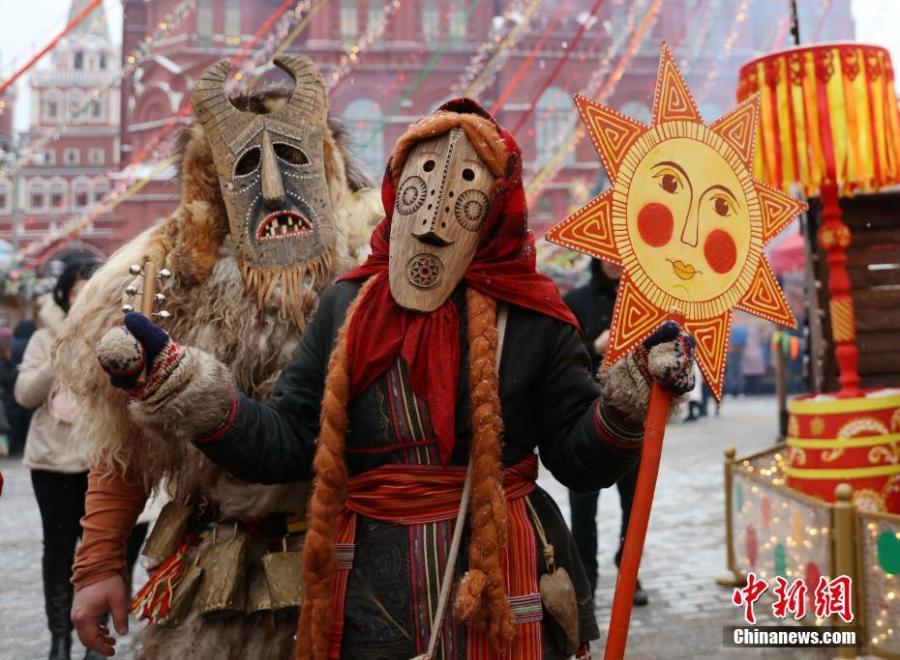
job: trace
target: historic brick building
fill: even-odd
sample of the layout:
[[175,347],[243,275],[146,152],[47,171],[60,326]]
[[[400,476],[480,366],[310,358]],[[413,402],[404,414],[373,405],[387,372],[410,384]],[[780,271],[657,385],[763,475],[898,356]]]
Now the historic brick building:
[[[119,55],[111,43],[108,24],[102,6],[95,10],[47,56],[46,60],[29,75],[31,93],[29,129],[18,138],[18,149],[27,149],[57,130],[58,126],[76,112],[80,111],[56,139],[50,140],[19,169],[0,179],[0,237],[20,247],[41,238],[74,215],[84,214],[106,195],[110,188],[110,173],[118,170],[120,121],[118,87],[92,100],[91,92],[114,78],[119,68]],[[84,249],[104,254],[114,247],[107,229],[90,226],[83,236]],[[73,0],[69,13],[70,19],[87,4],[87,0]]]
[[[525,7],[532,3],[500,0],[395,0],[399,5],[385,21],[387,3],[370,0],[320,0],[312,2],[314,16],[290,49],[310,54],[330,80],[347,52],[367,30],[379,34],[372,44],[363,46],[348,75],[330,93],[332,112],[342,118],[371,173],[379,177],[391,147],[408,124],[446,100],[482,43],[492,37],[510,5]],[[516,134],[525,154],[527,181],[556,150],[576,120],[570,94],[583,89],[609,50],[627,28],[643,21],[654,0],[607,0],[594,18],[588,14],[594,0],[560,0],[542,3],[499,72],[477,97],[488,109],[506,91],[498,119],[509,128],[515,125],[536,99],[536,107]],[[737,67],[763,50],[788,46],[786,3],[740,3],[727,0],[665,0],[607,103],[639,118],[649,118],[660,40],[666,40],[681,59],[706,119],[714,119],[733,104]],[[186,124],[188,117],[176,118],[200,72],[216,58],[234,56],[281,3],[277,0],[198,0],[196,12],[154,47],[152,54],[123,84],[121,97],[120,158],[123,167],[176,122]],[[604,175],[589,140],[583,140],[532,207],[532,227],[539,232],[602,185]],[[120,205],[83,238],[106,251],[172,211],[178,192],[171,171],[166,171],[129,201]],[[799,1],[803,41],[849,39],[854,35],[849,0],[835,0],[823,19],[812,0]],[[123,52],[128,53],[178,5],[178,0],[124,0]],[[557,78],[535,99],[582,24],[586,31]],[[625,46],[611,58],[615,66]],[[531,51],[539,41],[543,45],[534,56]],[[55,150],[62,154],[67,147],[56,143]],[[114,114],[110,105],[105,116],[112,121]],[[49,196],[43,205],[54,208]]]

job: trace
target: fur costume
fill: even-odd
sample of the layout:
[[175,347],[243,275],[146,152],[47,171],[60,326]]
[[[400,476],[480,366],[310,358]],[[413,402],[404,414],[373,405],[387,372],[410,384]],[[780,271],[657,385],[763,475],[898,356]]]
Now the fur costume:
[[[164,485],[173,502],[191,502],[195,515],[205,512],[206,528],[185,559],[191,564],[213,544],[208,528],[215,520],[270,521],[274,513],[283,527],[285,515],[303,516],[308,485],[301,483],[267,486],[251,485],[227,475],[188,443],[174,441],[171,435],[191,430],[160,424],[129,405],[127,394],[111,386],[107,376],[96,363],[95,346],[104,333],[122,321],[123,289],[134,281],[128,267],[150,256],[174,275],[159,288],[171,317],[159,322],[173,336],[217,359],[206,373],[210,383],[222,382],[260,400],[271,395],[278,372],[296,350],[303,327],[316,308],[320,293],[342,272],[365,256],[365,240],[383,213],[378,192],[373,191],[351,158],[341,129],[329,121],[322,146],[327,193],[332,211],[333,239],[319,257],[277,269],[254,268],[241,261],[231,232],[210,143],[199,122],[186,130],[180,145],[181,202],[172,216],[122,247],[88,284],[70,314],[57,345],[56,358],[61,374],[90,414],[81,416],[76,435],[93,438],[94,471],[103,471],[111,479],[128,481],[146,494]],[[202,617],[195,609],[177,626],[151,625],[137,636],[138,658],[284,658],[290,651],[296,618],[290,614],[239,614],[221,617]],[[272,90],[234,103],[253,110],[278,108],[289,95],[280,90]],[[250,523],[246,566],[256,565],[273,544]],[[80,553],[74,580],[80,588],[107,576]],[[208,395],[201,404],[216,414],[223,401]],[[228,369],[216,377],[220,365]]]

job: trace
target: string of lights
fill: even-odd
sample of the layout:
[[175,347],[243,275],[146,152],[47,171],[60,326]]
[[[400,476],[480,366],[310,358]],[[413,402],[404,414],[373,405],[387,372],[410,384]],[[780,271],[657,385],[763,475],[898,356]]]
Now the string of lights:
[[[504,13],[502,25],[492,33],[489,39],[482,43],[459,80],[452,88],[453,93],[465,96],[477,96],[483,89],[491,84],[500,68],[510,55],[513,47],[526,34],[532,19],[543,0],[532,0],[526,4],[525,0],[512,4]],[[509,28],[504,37],[504,30]]]
[[252,73],[271,60],[276,50],[282,45],[297,26],[299,21],[305,25],[314,4],[321,5],[323,0],[302,0],[287,12],[286,8],[284,14],[266,37],[262,46],[254,50],[252,54],[243,58],[238,69],[228,82],[228,89],[229,93],[233,92],[238,86],[241,80]]
[[565,14],[571,7],[571,0],[561,2],[557,10],[546,28],[530,51],[528,56],[513,75],[494,103],[491,109],[491,113],[495,114],[501,109],[503,105],[521,81],[536,59],[542,48]]
[[72,240],[100,217],[122,202],[134,196],[154,179],[174,163],[176,159],[172,156],[155,164],[145,178],[129,184],[123,181],[104,198],[101,202],[84,214],[71,219],[62,225],[57,231],[47,235],[41,240],[30,244],[16,254],[17,259],[35,259],[34,267],[38,266],[43,260],[36,258],[61,241]]
[[[394,103],[388,113],[379,120],[366,141],[361,147],[365,148],[379,135],[383,134],[385,127],[391,118],[393,118],[406,101],[408,101],[443,57],[454,41],[454,35],[448,31],[448,34],[412,83]],[[462,24],[467,25],[471,16],[483,0],[473,0],[466,8],[462,16]]]
[[[182,123],[182,119],[192,113],[190,99],[186,98],[181,107],[169,122],[163,126],[154,138],[135,154],[128,166],[120,173],[121,181],[118,187],[109,193],[89,212],[87,217],[95,217],[99,214],[106,213],[133,195],[125,196],[121,192],[124,188],[139,190],[150,183],[166,167],[160,167],[162,155],[171,151],[171,143],[175,136],[175,129]],[[18,253],[20,257],[32,259],[42,251],[62,241],[67,242],[75,239],[93,221],[83,219],[64,224],[65,230],[61,229],[47,236],[44,241],[30,245]],[[242,49],[231,58],[232,65],[258,42],[277,19],[270,16],[261,26]],[[147,172],[146,161],[155,162]],[[131,182],[135,175],[141,176],[138,180]],[[32,245],[43,246],[32,249]]]
[[564,54],[556,63],[554,67],[544,81],[533,94],[528,107],[520,116],[512,129],[514,136],[532,115],[540,97],[555,81],[563,67],[567,63],[570,56],[578,47],[588,27],[591,23],[605,0],[595,0],[586,18],[581,23],[572,41],[564,44]]
[[370,21],[365,33],[358,38],[353,44],[345,48],[339,59],[338,66],[328,77],[327,82],[330,90],[336,89],[342,82],[358,61],[362,52],[376,40],[382,36],[393,18],[403,4],[403,0],[393,0],[385,4],[384,11],[379,21],[374,24]]
[[[625,29],[622,34],[627,36],[627,43],[623,54],[610,75],[607,75],[618,49],[615,43],[603,57],[600,64],[584,90],[584,95],[601,102],[610,96],[624,75],[625,70],[639,50],[645,35],[655,22],[662,4],[662,0],[652,0],[652,4],[646,9],[642,23],[635,29]],[[526,186],[526,194],[531,204],[561,168],[569,152],[573,150],[586,134],[577,117],[573,117],[573,125],[568,136],[560,145],[548,161]],[[630,15],[628,20],[635,20],[636,14]]]

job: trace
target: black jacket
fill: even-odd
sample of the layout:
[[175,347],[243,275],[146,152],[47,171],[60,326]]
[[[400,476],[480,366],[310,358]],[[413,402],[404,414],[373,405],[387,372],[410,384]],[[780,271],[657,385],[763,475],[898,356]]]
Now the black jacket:
[[[604,440],[597,430],[596,404],[600,393],[576,328],[547,316],[514,306],[510,308],[500,368],[500,390],[504,428],[502,463],[510,466],[538,450],[540,459],[559,481],[575,491],[591,492],[611,485],[636,462],[640,446],[624,448]],[[323,295],[317,314],[305,330],[297,355],[282,371],[273,399],[262,404],[239,394],[237,411],[231,424],[214,442],[196,444],[214,461],[245,481],[276,483],[310,479],[319,425],[319,412],[329,356],[348,307],[358,292],[359,283],[338,283]],[[379,445],[391,444],[382,407],[385,377],[381,377],[349,405],[348,466],[351,476],[395,460],[391,453],[372,451]],[[460,288],[452,299],[460,309],[462,348],[460,383],[456,406],[457,441],[451,463],[466,465],[470,432],[467,394],[464,297]]]
[[582,327],[584,343],[592,362],[592,373],[596,373],[601,363],[602,356],[594,351],[594,343],[604,330],[610,329],[619,281],[610,279],[603,273],[600,260],[591,260],[591,278],[589,282],[568,292],[564,297],[564,301],[575,315]]

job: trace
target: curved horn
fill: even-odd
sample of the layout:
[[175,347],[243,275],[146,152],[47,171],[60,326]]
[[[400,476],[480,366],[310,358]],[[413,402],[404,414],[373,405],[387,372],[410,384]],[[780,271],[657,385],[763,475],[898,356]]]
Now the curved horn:
[[236,108],[227,97],[225,91],[225,82],[230,69],[230,62],[226,59],[221,59],[207,68],[201,75],[196,84],[191,96],[194,112],[201,124],[206,125],[213,121],[217,124],[231,116],[240,115],[241,111]]
[[279,113],[285,112],[299,116],[307,122],[312,121],[318,123],[325,124],[327,120],[328,107],[326,85],[321,73],[309,57],[299,54],[287,54],[274,59],[274,64],[290,75],[294,80],[294,87],[291,97],[285,105],[279,109]]

